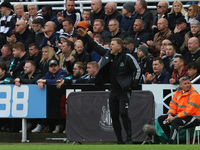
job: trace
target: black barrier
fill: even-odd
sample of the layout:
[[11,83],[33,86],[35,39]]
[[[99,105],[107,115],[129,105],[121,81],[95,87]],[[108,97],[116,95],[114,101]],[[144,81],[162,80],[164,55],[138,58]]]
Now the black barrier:
[[[67,101],[67,108],[66,131],[66,135],[68,140],[73,141],[116,141],[112,125],[112,121],[110,117],[109,104],[108,102],[109,92],[100,92],[94,91],[92,92],[74,92],[69,95]],[[129,113],[132,123],[132,136],[134,141],[141,142],[147,140],[148,137],[143,133],[142,129],[144,124],[153,124],[154,120],[154,98],[151,92],[147,91],[133,91],[132,93],[129,111]],[[123,136],[125,139],[125,131],[123,131]]]

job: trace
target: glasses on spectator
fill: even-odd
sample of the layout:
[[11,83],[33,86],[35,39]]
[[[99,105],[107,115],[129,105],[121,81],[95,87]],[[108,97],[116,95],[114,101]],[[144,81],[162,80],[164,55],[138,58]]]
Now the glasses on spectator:
[[79,68],[73,68],[74,71],[79,70]]
[[115,26],[117,24],[109,24],[111,25],[107,25],[110,26]]
[[161,8],[166,6],[157,6],[157,8]]
[[192,11],[192,9],[188,9],[188,11]]
[[28,11],[31,11],[37,9],[35,8],[32,8],[28,9]]

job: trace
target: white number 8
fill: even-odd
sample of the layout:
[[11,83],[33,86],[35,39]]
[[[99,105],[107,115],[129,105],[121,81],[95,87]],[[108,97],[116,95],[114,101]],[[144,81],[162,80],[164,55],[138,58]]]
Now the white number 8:
[[[29,91],[29,87],[25,85],[23,85],[20,87],[14,86],[13,89],[13,96],[12,111],[12,116],[15,117],[26,117],[28,113],[28,99]],[[17,94],[20,92],[24,94],[22,98],[18,98]],[[17,109],[17,105],[21,105],[19,104],[23,105],[23,109],[19,110]]]
[[[3,96],[1,95],[5,93],[5,95],[6,93],[5,98],[0,98],[0,106],[2,109],[0,111],[0,117],[9,117],[10,115],[10,107],[11,93],[11,86],[4,86],[0,88],[0,95]],[[4,108],[6,109],[3,109]]]

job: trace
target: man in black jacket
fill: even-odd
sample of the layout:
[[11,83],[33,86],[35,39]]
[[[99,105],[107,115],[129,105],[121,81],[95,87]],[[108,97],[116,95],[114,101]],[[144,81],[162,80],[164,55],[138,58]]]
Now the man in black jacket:
[[24,74],[21,76],[15,79],[14,82],[16,86],[20,86],[22,84],[36,84],[36,81],[42,77],[43,75],[41,71],[40,70],[36,70],[36,67],[34,61],[30,60],[26,60],[24,67]]
[[98,73],[96,76],[96,84],[101,84],[107,82],[111,82],[111,89],[109,105],[111,113],[111,116],[115,133],[117,137],[117,144],[124,144],[122,137],[121,129],[121,125],[119,117],[120,115],[127,135],[126,143],[131,145],[132,141],[131,121],[128,115],[128,110],[131,91],[131,86],[134,87],[138,84],[141,74],[141,70],[139,65],[136,60],[128,51],[128,49],[123,46],[124,44],[122,39],[118,38],[113,38],[110,45],[110,49],[102,46],[98,44],[88,35],[84,29],[79,28],[77,31],[80,36],[84,37],[89,45],[100,55],[103,56]]

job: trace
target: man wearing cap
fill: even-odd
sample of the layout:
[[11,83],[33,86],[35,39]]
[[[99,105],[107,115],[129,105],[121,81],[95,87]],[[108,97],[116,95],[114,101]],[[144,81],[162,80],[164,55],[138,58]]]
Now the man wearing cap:
[[11,32],[10,23],[12,16],[15,13],[12,11],[12,7],[10,3],[11,2],[2,2],[0,6],[1,15],[0,22],[0,42],[1,40],[0,44],[0,48],[2,48],[3,45],[6,44],[6,36],[8,36]]
[[164,65],[162,59],[159,57],[155,58],[154,57],[152,65],[153,71],[153,73],[149,73],[147,72],[144,77],[145,78],[144,83],[147,84],[151,83],[162,84],[169,84],[169,79],[171,78],[171,74],[167,71],[166,70],[164,67]]
[[137,59],[138,57],[137,61],[141,68],[142,72],[142,80],[140,81],[144,81],[144,76],[148,71],[148,73],[152,73],[153,72],[152,68],[152,64],[153,60],[148,53],[148,47],[144,45],[142,45],[138,47],[137,52]]
[[169,39],[174,45],[178,53],[180,53],[180,48],[183,43],[185,39],[185,34],[190,30],[188,25],[186,21],[183,17],[181,17],[177,19],[175,23],[176,23],[176,25],[174,31],[172,31],[172,33],[169,38]]
[[119,38],[113,38],[110,45],[110,49],[103,47],[97,43],[89,36],[85,30],[79,28],[77,31],[79,35],[86,39],[88,45],[90,45],[99,55],[103,56],[98,73],[97,73],[95,82],[97,85],[105,83],[111,83],[111,90],[109,102],[110,109],[113,126],[117,139],[117,144],[124,144],[122,136],[121,126],[120,119],[121,117],[126,133],[127,137],[126,141],[127,145],[132,143],[132,138],[131,121],[128,114],[128,110],[131,91],[131,86],[134,90],[138,84],[141,74],[141,70],[139,65],[134,57],[128,52],[127,48],[123,46],[124,44],[123,40]]
[[128,30],[132,21],[134,14],[134,3],[132,2],[127,2],[123,4],[122,12],[123,16],[123,17],[120,23],[120,28],[124,29],[126,31]]
[[43,89],[44,85],[55,85],[57,80],[61,79],[67,76],[67,74],[65,70],[61,69],[60,68],[57,60],[51,60],[49,63],[49,70],[45,75],[45,76],[38,80],[37,81],[38,87],[41,89]]

